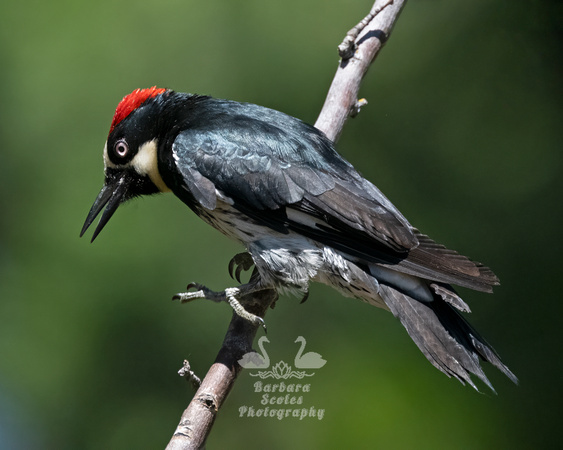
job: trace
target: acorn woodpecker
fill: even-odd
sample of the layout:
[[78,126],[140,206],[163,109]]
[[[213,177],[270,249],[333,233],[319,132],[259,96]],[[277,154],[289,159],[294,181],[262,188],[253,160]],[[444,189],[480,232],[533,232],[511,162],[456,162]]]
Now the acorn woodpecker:
[[266,289],[306,294],[311,280],[327,284],[342,294],[390,311],[398,318],[416,344],[432,364],[447,375],[477,388],[471,378],[472,373],[493,389],[478,360],[489,361],[513,381],[517,379],[488,344],[464,319],[459,312],[470,312],[469,307],[454,291],[451,284],[489,293],[499,280],[490,269],[438,244],[412,226],[385,196],[336,152],[333,143],[319,130],[283,113],[259,106],[152,87],[133,91],[118,104],[104,149],[105,183],[86,218],[81,237],[102,210],[102,215],[92,238],[92,242],[122,202],[138,196],[171,191],[207,223],[244,246],[246,251],[231,260],[230,271],[237,265],[236,275],[254,265],[255,274],[248,283],[217,293],[195,283],[176,297],[183,301],[201,298],[228,302],[240,316],[259,324],[261,319],[247,312],[238,301],[239,296]]

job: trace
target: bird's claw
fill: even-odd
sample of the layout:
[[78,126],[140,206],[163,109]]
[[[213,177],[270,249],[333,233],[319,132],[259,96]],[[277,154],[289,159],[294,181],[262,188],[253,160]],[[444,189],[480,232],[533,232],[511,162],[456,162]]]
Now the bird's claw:
[[236,279],[241,284],[241,280],[240,276],[243,271],[247,271],[251,269],[254,264],[254,262],[250,254],[246,252],[242,252],[235,255],[230,261],[228,267],[229,275],[234,279]]
[[186,303],[198,299],[203,298],[218,302],[225,300],[225,293],[219,293],[209,290],[206,286],[193,282],[192,282],[187,285],[187,291],[194,289],[197,291],[191,292],[185,292],[176,294],[171,298],[174,300],[180,300],[181,303]]
[[237,297],[240,293],[240,288],[228,288],[224,291],[226,300],[237,315],[242,318],[258,326],[262,326],[267,333],[266,326],[264,320],[260,317],[247,311],[243,306],[238,300]]
[[301,301],[300,300],[300,304],[303,304],[309,297],[309,291],[307,290],[304,295]]
[[267,330],[264,320],[260,317],[247,311],[239,301],[237,298],[242,291],[238,288],[228,288],[221,292],[216,292],[211,290],[205,286],[198,283],[193,282],[188,284],[187,290],[196,289],[194,292],[185,292],[176,294],[173,296],[173,300],[180,300],[181,303],[185,303],[201,298],[210,300],[216,302],[220,302],[224,301],[228,303],[236,314],[240,317],[258,326],[262,326],[266,332]]

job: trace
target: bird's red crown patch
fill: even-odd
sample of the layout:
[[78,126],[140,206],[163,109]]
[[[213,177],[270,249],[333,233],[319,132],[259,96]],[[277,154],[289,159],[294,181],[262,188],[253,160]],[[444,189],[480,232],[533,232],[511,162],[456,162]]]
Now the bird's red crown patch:
[[166,91],[166,89],[154,86],[146,89],[137,89],[123,98],[118,105],[115,112],[110,128],[109,135],[117,125],[149,98],[152,98]]

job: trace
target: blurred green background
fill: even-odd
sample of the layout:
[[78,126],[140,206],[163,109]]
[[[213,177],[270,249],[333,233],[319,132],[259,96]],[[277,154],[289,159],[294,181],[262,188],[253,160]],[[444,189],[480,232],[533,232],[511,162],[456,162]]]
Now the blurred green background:
[[[227,274],[227,261],[241,249],[207,226],[170,194],[142,199],[122,207],[94,244],[77,235],[102,182],[102,149],[117,101],[136,88],[154,85],[262,104],[314,123],[337,65],[336,46],[345,34],[371,7],[371,1],[332,0],[236,1],[20,1],[0,5],[0,131],[2,139],[0,266],[0,449],[81,449],[164,448],[193,392],[176,373],[185,357],[202,376],[215,358],[231,315],[228,307],[207,302],[179,305],[169,300],[190,281],[199,281],[217,289],[233,285]],[[485,368],[499,394],[477,393],[433,369],[392,315],[315,285],[306,304],[284,297],[267,316],[270,358],[292,364],[298,335],[329,362],[312,377],[303,405],[326,409],[324,419],[239,418],[240,405],[259,406],[260,397],[251,387],[256,378],[243,373],[218,418],[207,448],[285,449],[290,448],[505,449],[556,448],[560,442],[562,367],[561,230],[561,55],[563,10],[559,1],[419,0],[408,3],[387,45],[371,69],[360,92],[370,103],[346,128],[337,148],[367,177],[376,183],[415,225],[435,239],[492,267],[503,282],[493,296],[462,290],[473,310],[470,321],[488,338],[522,382],[517,388],[490,366]]]

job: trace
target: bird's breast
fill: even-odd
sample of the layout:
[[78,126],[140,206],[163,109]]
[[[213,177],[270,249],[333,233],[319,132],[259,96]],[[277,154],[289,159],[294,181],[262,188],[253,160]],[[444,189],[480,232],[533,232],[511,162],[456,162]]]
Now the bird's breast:
[[207,223],[228,237],[237,241],[246,246],[250,243],[278,233],[266,226],[258,223],[254,220],[234,207],[232,203],[218,197],[216,206],[212,211],[205,208],[197,208],[195,211],[197,215]]

